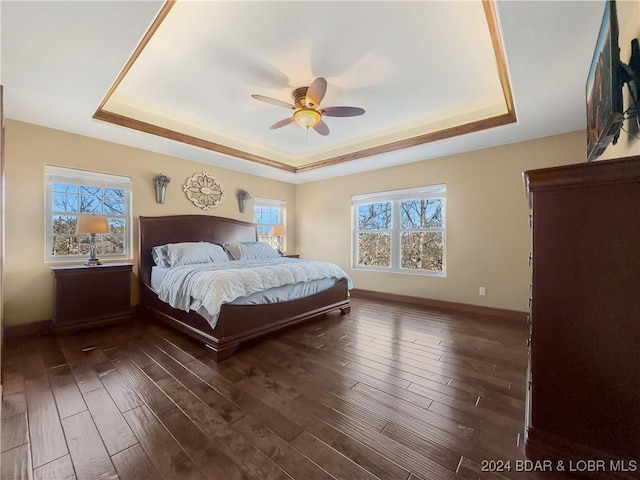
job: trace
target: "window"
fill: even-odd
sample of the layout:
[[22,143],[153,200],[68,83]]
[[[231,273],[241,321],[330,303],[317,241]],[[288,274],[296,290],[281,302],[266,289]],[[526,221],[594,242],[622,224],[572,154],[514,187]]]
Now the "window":
[[282,201],[256,197],[254,201],[254,221],[258,228],[258,240],[264,242],[268,243],[273,247],[285,252],[286,238],[286,234],[279,237],[273,235],[273,228],[277,225],[284,226],[285,201]]
[[89,235],[76,233],[78,214],[98,214],[107,216],[110,226],[110,233],[96,235],[97,255],[102,258],[131,258],[131,178],[59,167],[46,166],[45,172],[46,194],[46,223],[45,227],[46,237],[46,261],[59,261],[85,259],[89,254]]
[[442,185],[353,196],[352,199],[354,222],[353,246],[354,250],[353,268],[444,275],[445,271],[445,207],[446,187]]

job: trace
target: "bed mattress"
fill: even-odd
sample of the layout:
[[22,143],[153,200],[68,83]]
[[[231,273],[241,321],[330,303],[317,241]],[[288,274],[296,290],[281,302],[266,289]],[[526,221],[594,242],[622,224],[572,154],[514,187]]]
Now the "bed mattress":
[[[340,278],[350,278],[337,267],[339,273],[329,277],[291,283],[272,287],[245,295],[236,297],[223,302],[235,305],[252,305],[284,302],[306,297],[315,294],[333,287]],[[178,305],[171,301],[167,301],[166,292],[170,286],[166,282],[173,283],[178,278],[182,278],[192,272],[200,273],[207,268],[199,265],[192,268],[178,267],[185,271],[180,276],[176,275],[175,268],[153,266],[151,272],[151,286],[154,292],[159,295],[162,300],[177,308],[187,311],[193,310],[205,318],[212,327],[216,325],[219,309],[211,312],[212,308],[204,305],[201,298],[192,298],[186,299],[182,298]],[[278,264],[294,262],[304,262],[319,264],[324,262],[312,262],[304,260],[290,259],[284,259],[278,262],[255,262],[233,261],[228,263],[230,268],[254,271],[258,271],[268,264]],[[223,268],[212,268],[217,271]]]

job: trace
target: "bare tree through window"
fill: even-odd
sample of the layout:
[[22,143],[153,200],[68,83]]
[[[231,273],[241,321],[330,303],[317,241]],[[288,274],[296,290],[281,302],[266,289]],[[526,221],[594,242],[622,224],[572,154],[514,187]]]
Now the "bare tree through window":
[[54,183],[52,187],[52,231],[53,237],[51,255],[54,257],[73,256],[77,255],[81,256],[89,254],[89,235],[76,233],[78,214],[98,214],[108,216],[110,227],[110,233],[96,235],[96,243],[99,255],[125,255],[126,213],[125,190],[60,183]]
[[440,273],[444,272],[444,255],[445,233],[444,210],[444,188],[441,189],[442,196],[430,194],[424,197],[408,198],[404,193],[388,192],[393,199],[356,205],[355,258],[357,266],[410,271],[426,271]]
[[358,243],[357,247],[358,255],[358,264],[365,266],[390,267],[391,263],[391,242],[392,212],[392,206],[390,202],[361,205],[358,208]]
[[400,202],[401,214],[401,269],[440,271],[443,271],[443,222],[442,199],[420,199]]

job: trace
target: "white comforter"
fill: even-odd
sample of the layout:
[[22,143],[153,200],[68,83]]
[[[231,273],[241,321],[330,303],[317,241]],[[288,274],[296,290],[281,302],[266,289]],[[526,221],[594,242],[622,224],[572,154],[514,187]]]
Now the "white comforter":
[[241,260],[224,263],[199,264],[174,267],[167,272],[158,289],[159,298],[173,307],[186,311],[197,310],[204,306],[208,314],[215,317],[219,314],[221,306],[238,298],[248,296],[254,293],[276,287],[329,278],[347,278],[348,288],[352,289],[352,281],[344,271],[336,265],[324,262],[284,258],[270,260]]

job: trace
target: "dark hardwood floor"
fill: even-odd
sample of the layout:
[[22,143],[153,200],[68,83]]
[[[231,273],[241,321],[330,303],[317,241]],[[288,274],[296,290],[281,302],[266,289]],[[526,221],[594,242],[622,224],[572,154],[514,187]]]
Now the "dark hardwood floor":
[[[350,315],[332,314],[264,338],[240,349],[234,357],[220,364],[213,363],[205,348],[161,325],[144,321],[57,337],[47,336],[7,340],[3,364],[4,396],[2,411],[2,479],[221,479],[358,479],[407,480],[498,478],[543,478],[536,473],[516,472],[515,461],[525,459],[523,444],[524,402],[526,363],[526,326],[518,322],[354,298]],[[511,472],[483,472],[483,462],[510,460]]]

